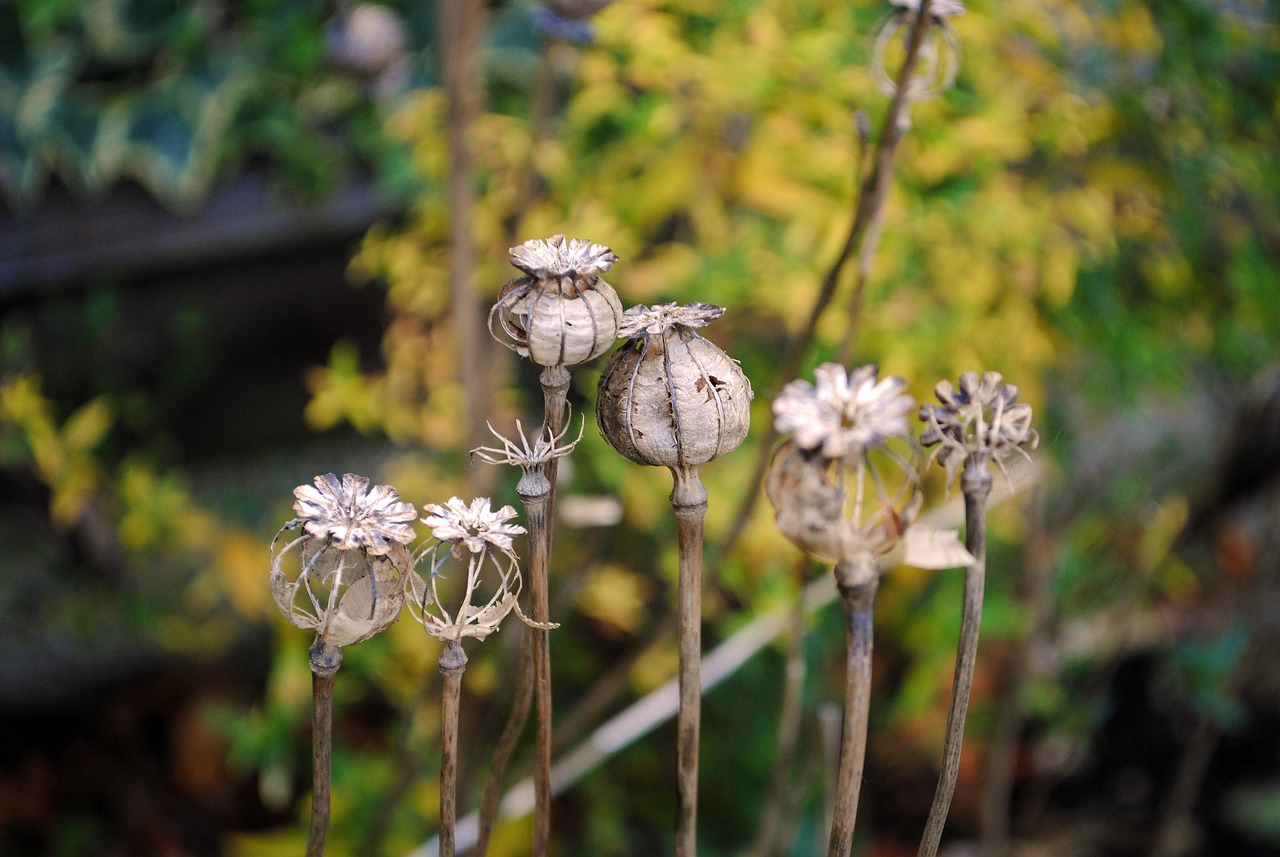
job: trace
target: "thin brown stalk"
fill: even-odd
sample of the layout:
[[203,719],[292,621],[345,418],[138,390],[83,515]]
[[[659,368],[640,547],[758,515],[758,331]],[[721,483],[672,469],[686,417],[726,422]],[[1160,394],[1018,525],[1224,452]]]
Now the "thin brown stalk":
[[[846,669],[844,706],[840,753],[828,857],[846,857],[850,854],[864,768],[870,707],[874,602],[878,581],[878,574],[858,576],[869,581],[850,586],[838,584],[846,623]],[[836,572],[838,582],[844,577],[838,564]]]
[[[929,13],[930,0],[921,0],[920,10],[909,33],[905,60],[896,80],[896,91],[877,139],[871,172],[862,180],[855,201],[853,220],[842,248],[824,276],[804,328],[788,344],[773,383],[774,388],[797,376],[804,357],[812,345],[819,322],[832,300],[849,259],[862,247],[871,226],[876,222],[893,172],[898,146],[908,125],[904,120],[909,104],[908,83],[914,73],[918,58],[931,17]],[[732,551],[755,507],[778,433],[771,425],[760,445],[756,465],[746,492],[735,514],[727,535],[718,552],[719,556],[726,556]],[[865,264],[869,267],[871,258],[868,254]]]
[[[470,226],[475,197],[470,133],[483,104],[480,68],[480,50],[484,32],[486,4],[481,0],[449,0],[438,5],[439,44],[442,82],[447,104],[447,139],[450,161],[448,196],[450,211],[450,287],[459,361],[459,381],[465,396],[465,424],[467,449],[483,443],[492,384],[489,375],[485,328],[473,282],[475,248]],[[484,471],[472,470],[472,479],[479,482]]]
[[[532,853],[535,857],[545,856],[549,844],[551,791],[550,771],[551,759],[551,686],[549,642],[549,631],[544,628],[531,628],[534,698],[537,711],[535,741],[535,808]],[[549,623],[548,571],[550,546],[549,511],[551,493],[549,480],[545,476],[535,473],[536,478],[522,478],[517,489],[525,509],[526,523],[529,533],[530,556],[531,604],[534,622]],[[554,464],[553,459],[543,465],[548,468]]]
[[703,530],[708,496],[695,467],[672,468],[675,484],[670,500],[677,523],[679,555],[678,599],[679,633],[679,706],[677,718],[677,797],[675,847],[676,857],[697,857],[696,841],[701,692],[701,609]]
[[468,659],[457,641],[447,641],[439,660],[439,666],[442,677],[441,781],[439,813],[440,817],[439,850],[440,857],[455,857],[456,851],[459,710],[462,678]]
[[525,629],[520,642],[520,668],[510,713],[495,745],[486,780],[481,804],[478,814],[478,831],[476,844],[472,853],[477,857],[485,857],[494,825],[498,815],[506,773],[531,709],[534,681],[533,653],[534,649],[533,629]]
[[935,857],[942,835],[958,778],[965,723],[975,668],[985,582],[986,508],[992,485],[992,479],[985,456],[970,456],[961,478],[966,513],[966,548],[975,560],[965,569],[965,586],[959,644],[940,775],[918,852],[919,857]]
[[311,817],[305,857],[319,857],[323,854],[330,815],[332,741],[332,707],[334,678],[342,660],[341,649],[318,641],[311,649],[310,662],[313,675],[313,703],[312,726],[313,760],[313,787]]
[[805,674],[804,645],[806,637],[806,612],[804,600],[803,577],[806,560],[802,557],[796,563],[798,586],[795,605],[790,618],[791,639],[788,648],[779,725],[778,748],[771,780],[762,809],[755,841],[751,851],[752,857],[771,857],[776,851],[789,803],[788,798],[792,768],[798,745],[803,712],[803,693]]

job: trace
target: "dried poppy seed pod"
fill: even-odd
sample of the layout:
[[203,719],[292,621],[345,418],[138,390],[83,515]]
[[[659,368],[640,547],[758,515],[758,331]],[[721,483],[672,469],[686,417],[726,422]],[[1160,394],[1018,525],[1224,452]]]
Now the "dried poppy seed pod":
[[737,362],[694,331],[723,314],[724,309],[699,302],[682,307],[673,303],[652,308],[637,306],[627,311],[620,333],[631,340],[615,352],[604,369],[598,387],[597,416],[600,430],[616,451],[633,462],[675,468],[695,467],[736,448],[748,434],[752,388]]
[[[618,259],[608,247],[577,238],[568,240],[561,234],[547,240],[533,239],[510,249],[511,263],[525,274],[505,285],[489,315],[489,328],[498,341],[541,366],[576,365],[590,360],[606,352],[616,340],[623,313],[620,301],[614,289],[600,277]],[[496,318],[502,335],[493,328]]]
[[792,435],[776,452],[765,484],[780,530],[801,549],[817,558],[840,563],[841,573],[851,577],[841,585],[859,585],[875,574],[877,561],[896,547],[919,508],[920,497],[914,463],[887,446],[890,439],[909,443],[910,429],[906,416],[915,406],[902,379],[892,377],[877,381],[877,368],[867,365],[848,373],[839,364],[829,363],[816,367],[814,385],[802,380],[788,383],[771,405],[778,430]]
[[[364,476],[327,474],[295,489],[295,519],[284,526],[272,542],[271,591],[278,608],[289,622],[299,628],[315,630],[318,636],[313,652],[313,668],[319,666],[315,659],[326,652],[330,658],[341,659],[335,649],[363,641],[384,629],[398,617],[403,602],[404,577],[413,562],[406,545],[416,536],[408,522],[417,517],[413,505],[400,501],[394,487],[374,485]],[[282,545],[282,534],[302,528],[302,534]]]

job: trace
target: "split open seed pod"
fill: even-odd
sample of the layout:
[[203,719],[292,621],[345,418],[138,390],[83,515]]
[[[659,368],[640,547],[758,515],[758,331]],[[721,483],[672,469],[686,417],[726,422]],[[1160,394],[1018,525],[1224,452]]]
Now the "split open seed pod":
[[511,263],[525,274],[506,283],[489,315],[489,328],[498,341],[541,366],[574,365],[586,362],[606,352],[616,340],[623,313],[616,291],[600,277],[618,258],[608,247],[580,239],[557,235],[547,240],[534,239],[510,249]]
[[748,435],[752,386],[737,362],[695,331],[724,313],[724,309],[699,302],[680,307],[673,303],[654,307],[637,306],[627,311],[620,334],[630,339],[612,355],[602,374],[598,385],[597,418],[601,432],[618,453],[636,463],[677,468],[697,466],[735,449]]

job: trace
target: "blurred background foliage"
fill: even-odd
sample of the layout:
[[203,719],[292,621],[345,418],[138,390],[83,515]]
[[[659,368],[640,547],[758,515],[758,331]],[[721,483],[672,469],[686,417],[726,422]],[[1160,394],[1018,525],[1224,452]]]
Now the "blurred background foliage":
[[[265,168],[282,198],[325,199],[353,176],[373,177],[393,211],[343,251],[377,328],[329,311],[329,335],[246,401],[212,354],[314,326],[307,286],[266,308],[233,291],[258,326],[229,340],[210,304],[176,302],[131,325],[140,300],[126,278],[91,278],[57,293],[6,299],[0,342],[0,467],[8,487],[2,634],[7,639],[5,717],[43,739],[4,746],[0,853],[154,853],[166,841],[191,854],[294,855],[302,849],[308,785],[306,642],[272,613],[265,583],[269,537],[289,517],[290,489],[324,470],[365,472],[423,505],[487,480],[501,502],[515,502],[513,473],[478,475],[468,462],[459,355],[477,347],[495,371],[494,427],[538,421],[536,376],[452,321],[447,103],[438,85],[433,3],[387,4],[372,25],[355,6],[308,0],[179,3],[160,0],[22,0],[0,7],[0,185],[16,217],[38,220],[48,196],[64,189],[90,206],[124,182],[138,185],[179,219],[200,209],[223,182]],[[1012,806],[1012,833],[1049,853],[1146,853],[1171,830],[1184,853],[1277,853],[1272,807],[1280,797],[1280,689],[1274,680],[1275,526],[1280,419],[1250,428],[1249,408],[1265,401],[1280,339],[1280,11],[1271,0],[977,0],[953,22],[964,52],[956,87],[912,108],[860,317],[855,360],[907,378],[919,398],[965,369],[999,369],[1037,409],[1042,466],[996,514],[982,651],[953,836],[976,838],[983,800]],[[510,275],[508,245],[561,232],[603,242],[622,258],[608,276],[627,304],[701,300],[730,308],[707,334],[741,362],[756,391],[753,434],[732,459],[710,465],[708,644],[798,593],[797,558],[759,504],[732,552],[719,551],[748,486],[786,343],[799,331],[848,230],[862,150],[854,110],[878,123],[887,105],[868,71],[869,34],[890,8],[875,3],[617,0],[564,40],[538,29],[532,6],[491,4],[483,53],[485,107],[469,128],[477,201],[466,222],[478,254],[468,279],[486,306]],[[626,464],[589,427],[563,478],[552,586],[558,739],[563,748],[674,673],[675,545],[667,473]],[[350,651],[338,682],[333,853],[406,854],[435,831],[434,646],[410,622]],[[900,570],[886,576],[878,615],[877,690],[860,846],[888,855],[912,848],[932,795],[959,621],[959,574]],[[779,641],[705,700],[702,849],[712,856],[748,850],[773,767],[787,642]],[[668,849],[673,733],[662,730],[628,749],[556,803],[555,838],[560,854],[650,853]],[[823,838],[824,726],[841,684],[838,616],[819,612],[798,650],[807,675],[787,853],[810,853]],[[512,629],[471,653],[463,792],[475,799],[510,697],[519,633]],[[836,357],[852,322],[847,281],[820,325],[804,369]],[[575,371],[571,404],[592,423],[596,366]],[[114,799],[57,781],[68,771],[127,785]],[[500,829],[494,854],[523,854],[524,826]],[[191,430],[194,401],[217,402],[214,430]],[[366,25],[391,49],[350,58]]]

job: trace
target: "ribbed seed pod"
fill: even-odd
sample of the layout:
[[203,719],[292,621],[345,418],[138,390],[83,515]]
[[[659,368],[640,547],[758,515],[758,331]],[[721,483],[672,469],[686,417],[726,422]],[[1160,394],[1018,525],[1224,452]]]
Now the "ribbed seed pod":
[[[618,258],[607,247],[577,238],[568,240],[561,234],[547,240],[533,239],[510,249],[511,263],[525,274],[506,283],[490,313],[489,326],[496,339],[519,354],[542,366],[574,365],[588,361],[606,352],[616,340],[623,313],[620,301],[614,289],[600,277]],[[496,319],[502,334],[493,328]]]
[[679,468],[698,466],[736,448],[748,434],[752,387],[736,361],[694,331],[725,313],[722,308],[696,303],[681,307],[673,303],[651,308],[640,306],[627,310],[620,333],[630,340],[611,357],[602,374],[598,387],[597,417],[602,434],[621,455],[636,463]]

